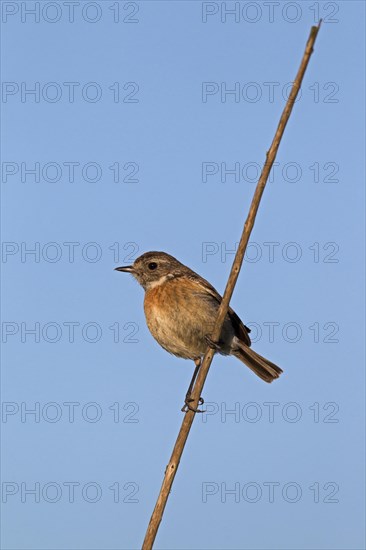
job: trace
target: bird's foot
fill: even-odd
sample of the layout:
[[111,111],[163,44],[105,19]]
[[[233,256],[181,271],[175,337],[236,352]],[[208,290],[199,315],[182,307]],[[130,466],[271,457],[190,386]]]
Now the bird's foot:
[[211,349],[213,349],[218,352],[219,351],[220,351],[222,346],[221,346],[220,342],[217,342],[212,339],[209,335],[206,335],[205,338],[206,342]]
[[[196,413],[201,413],[206,412],[197,408],[192,407],[191,404],[193,400],[190,393],[187,393],[187,394],[185,398],[185,403],[181,410],[183,412],[188,412],[188,410],[189,410]],[[198,401],[198,405],[202,405],[204,402],[204,400],[201,396]]]

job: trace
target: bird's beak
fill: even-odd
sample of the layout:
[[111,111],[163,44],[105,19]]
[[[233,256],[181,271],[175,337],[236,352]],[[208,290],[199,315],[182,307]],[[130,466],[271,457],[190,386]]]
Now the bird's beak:
[[133,266],[124,266],[120,267],[116,267],[115,270],[122,272],[133,273],[134,269],[133,270]]

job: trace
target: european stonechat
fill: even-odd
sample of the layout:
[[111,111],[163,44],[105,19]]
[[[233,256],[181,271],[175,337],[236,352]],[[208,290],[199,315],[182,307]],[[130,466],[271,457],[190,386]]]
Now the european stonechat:
[[196,368],[186,398],[186,407],[191,409],[189,404],[191,391],[208,344],[222,355],[233,355],[239,359],[264,381],[270,383],[283,372],[280,368],[251,349],[250,329],[246,327],[236,313],[230,307],[223,325],[219,342],[213,343],[210,337],[222,297],[210,283],[169,254],[162,252],[147,252],[136,259],[132,266],[116,267],[117,271],[131,273],[145,290],[144,308],[147,325],[152,335],[161,346],[170,353],[182,358],[195,360]]

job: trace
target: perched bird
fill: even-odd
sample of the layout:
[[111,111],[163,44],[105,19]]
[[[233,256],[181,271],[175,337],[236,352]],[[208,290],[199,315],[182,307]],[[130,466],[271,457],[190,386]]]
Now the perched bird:
[[148,327],[152,335],[161,346],[170,353],[182,358],[195,360],[196,369],[186,396],[186,405],[190,410],[190,394],[202,360],[208,345],[215,348],[222,355],[233,355],[239,359],[264,381],[270,383],[283,372],[280,368],[257,353],[250,348],[251,342],[249,335],[250,329],[246,327],[231,307],[228,311],[218,342],[213,342],[210,338],[222,298],[211,284],[192,270],[167,253],[154,251],[145,253],[136,259],[132,266],[116,267],[117,271],[131,273],[145,290],[144,309]]

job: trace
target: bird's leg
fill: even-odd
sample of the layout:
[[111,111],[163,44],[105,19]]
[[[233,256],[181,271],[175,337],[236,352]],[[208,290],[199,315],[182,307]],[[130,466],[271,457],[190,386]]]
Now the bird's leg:
[[199,371],[201,364],[201,359],[199,358],[194,361],[196,366],[188,389],[186,395],[186,397],[189,397],[191,394],[193,386]]
[[[191,397],[192,390],[201,365],[201,358],[194,360],[196,367],[193,374],[189,387],[186,394],[185,401],[185,405],[181,408],[182,412],[186,412],[189,410],[200,413],[205,412],[198,409],[193,408],[190,404],[193,400]],[[198,402],[200,406],[201,405],[205,402],[204,401],[202,397],[200,397]]]

